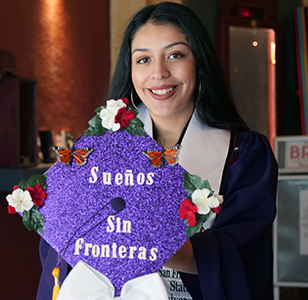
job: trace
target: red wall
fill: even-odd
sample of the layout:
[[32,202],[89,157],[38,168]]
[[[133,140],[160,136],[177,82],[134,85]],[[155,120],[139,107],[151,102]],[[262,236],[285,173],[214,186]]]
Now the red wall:
[[[105,0],[0,0],[0,48],[14,53],[16,60],[16,75],[25,77],[37,79],[38,95],[38,130],[54,130],[57,135],[61,129],[72,130],[76,139],[87,127],[87,122],[95,114],[94,109],[103,104],[103,92],[108,83],[110,71],[109,26],[109,1]],[[41,271],[38,253],[38,247],[39,237],[37,233],[27,231],[22,224],[20,216],[7,214],[7,204],[5,197],[8,192],[0,191],[0,264],[2,270],[0,278],[1,284],[1,299],[24,300],[34,300]],[[0,104],[6,99],[0,99]]]
[[0,3],[0,48],[14,53],[16,60],[16,75],[37,79],[38,89],[38,130],[54,130],[57,135],[61,129],[72,130],[76,137],[86,129],[88,120],[95,114],[94,109],[102,104],[104,99],[103,94],[104,88],[108,85],[110,64],[109,37],[109,1],[103,0],[93,0],[89,1],[77,0],[42,0],[38,1],[28,0],[18,0],[2,1]]

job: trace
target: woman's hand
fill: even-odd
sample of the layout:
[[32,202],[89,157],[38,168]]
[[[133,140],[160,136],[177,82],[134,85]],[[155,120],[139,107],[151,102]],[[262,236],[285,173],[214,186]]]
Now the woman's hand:
[[192,274],[198,274],[195,262],[192,245],[189,239],[165,264],[166,267],[174,269],[181,272]]

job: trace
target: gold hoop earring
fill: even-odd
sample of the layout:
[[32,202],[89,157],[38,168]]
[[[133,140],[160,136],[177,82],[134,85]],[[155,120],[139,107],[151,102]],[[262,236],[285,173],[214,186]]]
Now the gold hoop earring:
[[202,93],[202,87],[201,80],[199,80],[198,89],[198,94],[196,96],[195,103],[196,103],[200,100],[200,96]]
[[133,98],[133,88],[131,91],[131,102],[133,107],[137,110],[138,108],[135,104]]

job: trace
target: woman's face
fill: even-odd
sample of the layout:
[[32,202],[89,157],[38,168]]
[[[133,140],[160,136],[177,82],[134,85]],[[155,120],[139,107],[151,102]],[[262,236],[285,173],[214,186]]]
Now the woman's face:
[[148,22],[137,31],[132,42],[132,79],[135,89],[143,103],[146,105],[152,118],[159,117],[178,117],[189,118],[194,108],[194,101],[193,97],[196,81],[196,71],[195,60],[185,35],[174,26],[170,24],[156,25]]

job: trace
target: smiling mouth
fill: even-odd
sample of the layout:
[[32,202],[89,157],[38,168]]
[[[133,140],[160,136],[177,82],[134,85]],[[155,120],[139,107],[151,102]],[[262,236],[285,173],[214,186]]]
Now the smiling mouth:
[[150,88],[151,93],[162,96],[163,95],[165,95],[173,91],[176,87],[175,85],[174,87],[172,87],[167,89],[151,90]]

